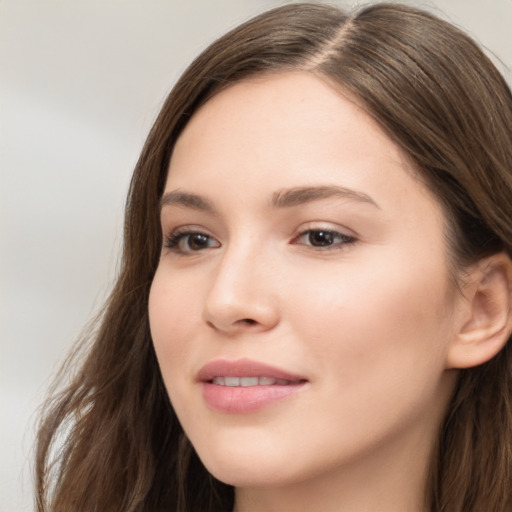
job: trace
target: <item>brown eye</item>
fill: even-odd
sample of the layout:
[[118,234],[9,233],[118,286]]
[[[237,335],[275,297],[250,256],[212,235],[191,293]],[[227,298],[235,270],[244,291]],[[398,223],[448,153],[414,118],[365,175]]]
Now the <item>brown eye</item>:
[[198,232],[187,232],[179,233],[179,232],[170,236],[166,241],[166,247],[177,253],[186,254],[197,252],[207,249],[212,248],[220,247],[220,243],[212,237],[204,233]]
[[355,242],[355,238],[336,231],[319,229],[317,230],[308,230],[302,233],[295,241],[296,244],[302,244],[316,248],[337,248]]
[[308,242],[313,246],[318,247],[322,247],[329,246],[333,244],[335,240],[335,234],[329,231],[310,231],[308,234]]
[[186,244],[187,248],[193,251],[205,249],[209,246],[210,237],[206,235],[200,233],[196,233],[183,238],[182,243]]

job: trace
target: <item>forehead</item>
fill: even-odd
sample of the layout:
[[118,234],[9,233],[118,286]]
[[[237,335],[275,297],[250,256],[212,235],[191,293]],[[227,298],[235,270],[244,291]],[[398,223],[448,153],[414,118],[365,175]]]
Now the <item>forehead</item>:
[[240,194],[272,193],[282,188],[323,184],[332,184],[361,190],[369,195],[381,196],[384,202],[395,203],[398,197],[430,194],[428,190],[414,177],[415,173],[405,155],[372,118],[348,95],[313,74],[302,72],[293,72],[255,77],[230,86],[212,98],[194,115],[177,141],[171,161],[166,189],[195,187],[201,192],[212,191],[219,182]]
[[[402,159],[404,155],[392,144],[374,120],[359,107],[356,100],[344,91],[335,88],[314,74],[306,72],[291,72],[256,76],[230,86],[213,97],[194,114],[179,138],[175,152],[179,152],[181,146],[202,144],[214,146],[225,143],[228,136],[230,147],[244,145],[244,149],[253,156],[260,152],[263,144],[266,154],[278,144],[290,146],[294,143],[304,153],[317,142],[334,142],[333,149],[343,150],[343,135],[353,134],[349,142],[351,152],[368,153],[366,139],[371,138],[374,149],[378,149],[381,157],[390,156]],[[306,139],[311,143],[305,146],[300,144]],[[277,140],[273,138],[276,134],[281,137]]]

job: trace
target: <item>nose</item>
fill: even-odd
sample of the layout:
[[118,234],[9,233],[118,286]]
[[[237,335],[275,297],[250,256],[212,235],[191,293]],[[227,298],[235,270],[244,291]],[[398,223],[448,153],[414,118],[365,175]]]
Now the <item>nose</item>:
[[241,332],[263,332],[274,328],[279,322],[279,312],[277,296],[278,278],[274,262],[271,257],[263,257],[262,252],[256,253],[247,247],[247,250],[235,248],[226,252],[212,271],[212,283],[205,300],[203,311],[203,319],[210,328],[228,335],[234,335]]

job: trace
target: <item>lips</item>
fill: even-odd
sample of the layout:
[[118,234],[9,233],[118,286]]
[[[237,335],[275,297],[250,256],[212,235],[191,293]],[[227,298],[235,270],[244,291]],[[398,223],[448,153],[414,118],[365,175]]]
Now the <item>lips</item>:
[[[239,359],[234,361],[224,360],[219,360],[213,361],[204,366],[198,373],[198,380],[201,382],[208,382],[218,377],[259,378],[266,378],[289,382],[298,382],[308,380],[301,376],[293,374],[273,366],[247,359]],[[275,384],[275,382],[264,382],[260,385],[271,384]]]
[[240,359],[235,361],[217,360],[207,364],[198,372],[197,379],[202,386],[204,398],[208,406],[217,411],[228,413],[248,413],[264,408],[293,395],[303,388],[307,382],[306,378],[266,364],[246,359]]

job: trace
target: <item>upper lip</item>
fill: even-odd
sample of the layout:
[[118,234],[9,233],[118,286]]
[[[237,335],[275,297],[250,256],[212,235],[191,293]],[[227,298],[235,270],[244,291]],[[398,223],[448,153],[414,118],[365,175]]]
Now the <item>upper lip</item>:
[[197,376],[197,380],[201,382],[209,382],[215,377],[269,377],[277,379],[281,379],[291,381],[305,381],[306,379],[302,376],[288,372],[279,368],[263,363],[244,358],[244,359],[231,360],[219,359],[208,363],[200,369]]

